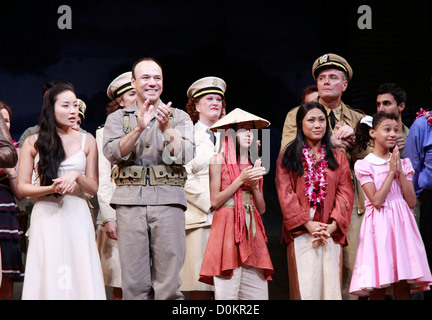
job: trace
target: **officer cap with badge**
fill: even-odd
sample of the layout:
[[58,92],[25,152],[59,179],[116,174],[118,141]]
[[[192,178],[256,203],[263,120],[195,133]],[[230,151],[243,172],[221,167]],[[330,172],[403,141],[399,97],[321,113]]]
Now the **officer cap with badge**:
[[320,72],[327,69],[337,69],[343,71],[346,75],[349,82],[353,75],[353,71],[351,67],[346,60],[342,57],[336,54],[329,53],[323,55],[316,59],[312,67],[312,74],[315,80],[317,80],[317,77]]
[[196,81],[191,85],[187,91],[187,95],[189,99],[193,98],[195,99],[207,94],[219,94],[223,99],[226,89],[226,84],[224,80],[220,78],[212,76],[208,76],[210,77],[205,77],[200,79]]

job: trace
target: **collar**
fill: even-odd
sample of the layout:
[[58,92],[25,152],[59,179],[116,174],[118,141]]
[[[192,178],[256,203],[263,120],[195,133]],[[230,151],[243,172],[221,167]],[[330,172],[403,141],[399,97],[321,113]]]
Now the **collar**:
[[[335,116],[337,120],[342,120],[340,119],[345,118],[349,121],[353,120],[353,116],[351,112],[350,113],[350,109],[342,100],[337,108],[333,109]],[[320,99],[319,96],[313,101],[320,103]],[[331,109],[328,108],[323,105],[326,110],[328,115]]]
[[337,121],[340,121],[342,117],[342,105],[339,105],[337,108],[333,109],[332,109],[325,107],[325,108],[327,112],[328,117],[329,115],[329,114],[332,110],[334,114]]
[[135,102],[128,106],[128,107],[121,109],[122,110],[126,112],[131,112],[138,111],[139,109],[137,105],[136,100]]
[[206,131],[210,128],[198,120],[196,123],[204,132],[208,132]]
[[368,161],[373,164],[378,165],[382,165],[388,163],[390,161],[391,157],[392,154],[390,152],[390,156],[388,160],[387,160],[380,158],[372,153],[369,153],[364,159]]

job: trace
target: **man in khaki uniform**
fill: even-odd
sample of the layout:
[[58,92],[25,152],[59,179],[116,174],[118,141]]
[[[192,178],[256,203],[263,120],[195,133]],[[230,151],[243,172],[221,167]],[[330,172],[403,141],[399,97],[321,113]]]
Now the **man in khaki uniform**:
[[183,165],[193,159],[195,150],[193,124],[187,112],[171,107],[171,102],[166,105],[159,99],[163,89],[162,67],[153,58],[143,58],[133,65],[131,84],[136,91],[137,101],[128,107],[116,111],[108,116],[104,129],[104,154],[110,162],[117,165],[119,169],[113,172],[116,188],[110,204],[116,209],[118,232],[118,243],[122,274],[122,286],[124,299],[151,299],[162,300],[185,299],[179,289],[180,283],[179,273],[184,262],[185,250],[185,217],[186,201],[183,187],[186,176]]
[[[356,160],[363,157],[367,154],[366,151],[361,154],[355,149],[354,134],[354,129],[358,122],[364,115],[362,111],[353,109],[347,105],[342,100],[342,94],[347,89],[348,83],[351,79],[353,74],[352,68],[344,58],[335,54],[329,53],[317,58],[312,67],[312,73],[314,78],[317,82],[319,96],[315,100],[323,105],[327,111],[332,133],[331,139],[333,146],[344,152],[350,164],[351,175],[354,187],[354,204],[350,226],[347,234],[348,246],[344,247],[343,258],[343,268],[342,291],[343,299],[357,299],[357,297],[348,294],[348,291],[352,273],[354,266],[360,228],[363,214],[365,210],[364,205],[364,195],[360,184],[354,174],[354,164]],[[299,107],[296,107],[289,111],[284,124],[280,152],[284,152],[285,147],[295,139],[297,129],[296,124],[296,115]]]

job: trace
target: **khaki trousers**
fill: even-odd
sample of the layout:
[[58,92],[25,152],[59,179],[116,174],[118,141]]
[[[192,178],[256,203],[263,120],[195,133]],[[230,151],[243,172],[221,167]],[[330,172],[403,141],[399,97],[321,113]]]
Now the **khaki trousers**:
[[343,261],[342,284],[342,296],[343,300],[358,300],[358,296],[349,294],[349,289],[352,275],[354,268],[357,250],[360,230],[363,218],[363,214],[359,215],[357,206],[354,205],[352,213],[350,225],[346,237],[348,242],[348,246],[343,247]]
[[125,300],[166,300],[185,299],[179,289],[181,282],[179,274],[184,262],[185,252],[185,216],[182,208],[175,206],[127,206],[117,205],[116,210],[118,230],[118,246],[121,264],[123,296]]

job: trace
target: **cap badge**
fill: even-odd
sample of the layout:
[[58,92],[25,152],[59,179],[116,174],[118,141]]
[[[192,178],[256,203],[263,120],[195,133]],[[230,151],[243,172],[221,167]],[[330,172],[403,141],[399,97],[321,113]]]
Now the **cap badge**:
[[214,79],[212,83],[213,86],[217,86],[218,84],[218,80],[216,79]]
[[325,54],[319,58],[320,65],[321,64],[322,64],[328,61],[328,56],[329,55]]

